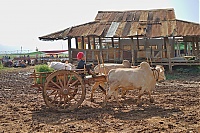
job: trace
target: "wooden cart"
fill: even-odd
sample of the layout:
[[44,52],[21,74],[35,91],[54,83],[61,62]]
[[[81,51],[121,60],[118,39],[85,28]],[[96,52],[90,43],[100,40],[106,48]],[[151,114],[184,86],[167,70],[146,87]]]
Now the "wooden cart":
[[101,81],[105,82],[106,80],[106,76],[102,75],[98,75],[95,77],[89,76],[91,77],[83,76],[87,74],[86,73],[84,69],[76,69],[72,70],[58,70],[54,72],[40,72],[36,73],[35,71],[32,73],[30,77],[34,79],[34,81],[32,87],[36,87],[40,90],[42,90],[42,94],[45,102],[48,107],[58,110],[66,111],[71,110],[73,110],[77,108],[81,105],[85,98],[86,92],[86,84],[90,85],[96,81]]

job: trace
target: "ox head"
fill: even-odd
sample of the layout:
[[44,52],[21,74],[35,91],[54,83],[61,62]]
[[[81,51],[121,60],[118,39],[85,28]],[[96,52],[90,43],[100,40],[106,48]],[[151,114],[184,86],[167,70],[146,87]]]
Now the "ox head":
[[165,70],[163,66],[159,65],[157,65],[155,69],[156,69],[158,73],[158,77],[157,81],[161,82],[162,81],[166,80],[165,73],[164,72]]

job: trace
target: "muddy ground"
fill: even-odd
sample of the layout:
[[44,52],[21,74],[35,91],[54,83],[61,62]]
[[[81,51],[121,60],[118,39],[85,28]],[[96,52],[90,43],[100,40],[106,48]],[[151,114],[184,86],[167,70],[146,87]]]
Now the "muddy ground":
[[141,132],[161,132],[165,133],[172,132],[176,133],[183,132],[193,133],[200,132],[200,73],[188,73],[190,72],[175,73],[169,79],[157,85],[152,95],[155,101],[154,103],[150,103],[147,95],[142,96],[143,106],[141,107],[136,106],[136,103],[138,91],[129,91],[127,94],[125,99],[120,99],[120,101],[123,105],[123,107],[119,107],[115,101],[109,101],[107,107],[102,107],[101,105],[103,101],[103,95],[100,89],[95,92],[95,103],[90,102],[90,88],[87,88],[87,96],[81,107],[75,111],[66,113],[53,111],[47,108],[43,100],[41,92],[37,92],[37,89],[30,87],[32,81],[28,77],[33,68],[18,68],[11,71],[0,71],[0,132],[55,132],[98,132],[102,133],[107,132],[120,132],[124,133]]

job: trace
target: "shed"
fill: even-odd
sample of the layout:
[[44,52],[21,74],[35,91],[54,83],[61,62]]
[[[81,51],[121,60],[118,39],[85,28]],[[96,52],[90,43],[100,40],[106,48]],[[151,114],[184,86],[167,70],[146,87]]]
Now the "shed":
[[[39,37],[40,40],[46,41],[63,40],[67,40],[68,46],[69,57],[70,61],[76,60],[76,55],[80,50],[86,53],[87,61],[97,61],[96,56],[102,56],[105,62],[120,62],[124,59],[130,60],[134,65],[142,61],[147,59],[151,59],[152,63],[172,66],[175,65],[199,65],[200,63],[199,59],[200,59],[199,45],[200,39],[200,24],[176,19],[175,13],[174,9],[155,9],[153,10],[141,10],[119,11],[98,11],[94,21],[79,25],[67,28],[63,30],[53,33]],[[196,56],[195,61],[191,62],[183,58],[185,56]],[[184,43],[184,50],[178,49],[181,47],[178,45]],[[177,57],[181,57],[183,60],[176,60]],[[72,44],[76,44],[73,49]]]

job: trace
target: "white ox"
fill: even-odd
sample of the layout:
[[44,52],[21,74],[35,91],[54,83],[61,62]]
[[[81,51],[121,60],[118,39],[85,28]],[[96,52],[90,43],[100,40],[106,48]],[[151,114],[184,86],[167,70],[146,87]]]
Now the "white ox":
[[[127,60],[123,60],[122,64],[108,63],[107,63],[103,65],[104,64],[100,64],[96,66],[95,65],[94,72],[100,74],[100,75],[104,74],[102,75],[107,75],[108,73],[111,69],[122,68],[131,68],[131,63]],[[104,94],[106,94],[106,91],[104,90],[105,86],[105,82],[101,81],[97,82],[95,82],[92,87],[91,98],[92,103],[94,101],[93,96],[94,91],[99,87],[103,90]]]
[[155,69],[152,69],[147,62],[142,62],[139,68],[132,69],[128,68],[121,68],[110,70],[109,74],[108,75],[108,83],[109,87],[108,92],[105,98],[104,105],[105,105],[108,99],[111,95],[114,95],[115,99],[116,99],[118,104],[121,106],[118,99],[118,88],[123,88],[124,90],[128,90],[139,89],[138,104],[140,107],[141,105],[140,99],[144,92],[145,91],[147,91],[149,95],[150,101],[151,102],[153,102],[154,101],[151,95],[152,90],[155,88],[156,82],[157,81],[165,80],[166,78],[164,72],[164,67],[159,65],[156,66]]

